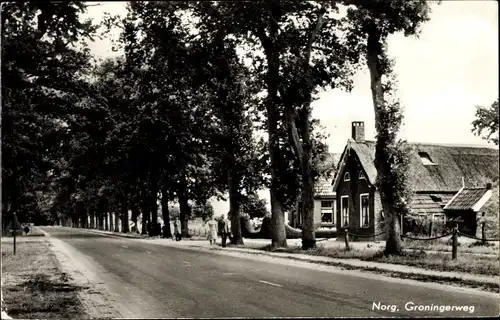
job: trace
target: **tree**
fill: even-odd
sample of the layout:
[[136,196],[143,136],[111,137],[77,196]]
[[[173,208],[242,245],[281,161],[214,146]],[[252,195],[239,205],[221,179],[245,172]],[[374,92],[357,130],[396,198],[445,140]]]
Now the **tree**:
[[255,193],[247,196],[245,200],[242,201],[241,211],[245,214],[248,214],[251,219],[256,218],[262,218],[268,215],[267,204],[266,199],[262,199]]
[[482,138],[489,142],[491,142],[498,146],[499,142],[499,102],[498,98],[488,107],[480,106],[476,106],[476,111],[475,115],[476,119],[472,123],[473,128],[472,131],[475,135],[480,136],[484,133],[487,134]]
[[[334,13],[335,9],[326,2],[318,1],[305,2],[287,1],[259,1],[250,3],[222,3],[212,7],[212,12],[219,12],[211,15],[220,23],[228,25],[229,32],[250,48],[249,58],[253,59],[252,74],[267,95],[261,105],[265,111],[266,117],[265,122],[268,135],[267,147],[269,156],[270,178],[271,217],[273,229],[272,247],[286,247],[286,236],[284,222],[284,213],[289,182],[295,186],[301,185],[307,209],[307,224],[303,240],[304,248],[314,247],[313,183],[311,163],[312,153],[310,107],[315,88],[334,82],[339,78],[344,78],[341,73],[334,75],[330,71],[338,72],[337,65],[341,69],[342,64],[331,64],[332,58],[343,53],[336,50],[335,39],[332,32],[335,24],[331,18],[327,28],[322,29],[325,12]],[[292,170],[298,164],[302,174],[298,177],[283,174]],[[320,47],[318,51],[329,52],[318,59],[312,52],[314,47]],[[252,53],[259,50],[263,50],[263,57]],[[322,40],[319,46],[315,42],[317,38]],[[322,37],[316,37],[321,29]],[[290,133],[286,135],[287,127]]]
[[213,216],[214,215],[214,211],[213,207],[210,203],[206,202],[208,203],[196,203],[193,207],[192,213],[193,217],[198,217],[203,219],[204,220]]
[[375,113],[375,121],[377,133],[376,142],[375,165],[377,172],[376,186],[381,198],[385,219],[386,234],[387,236],[385,254],[402,255],[403,251],[400,235],[400,216],[409,213],[409,203],[412,195],[409,183],[408,168],[409,164],[408,151],[405,142],[398,139],[397,135],[403,119],[402,107],[396,96],[396,84],[393,68],[393,62],[387,55],[387,35],[402,31],[407,36],[418,34],[418,28],[421,24],[429,19],[430,8],[428,3],[423,0],[409,2],[398,0],[390,1],[347,1],[355,6],[348,9],[347,19],[351,22],[348,24],[350,44],[366,54],[366,62],[370,73],[372,97]]
[[157,202],[159,191],[172,197],[177,197],[180,207],[181,230],[184,236],[189,236],[187,224],[191,212],[190,201],[194,200],[202,203],[217,193],[214,182],[209,170],[210,164],[206,149],[212,129],[205,93],[192,85],[197,56],[191,45],[193,35],[189,27],[182,22],[181,15],[187,13],[188,3],[179,1],[166,3],[152,2],[145,3],[133,2],[128,5],[128,15],[121,23],[123,30],[120,41],[125,50],[126,69],[134,75],[134,87],[137,91],[135,123],[140,123],[137,133],[142,137],[142,144],[145,149],[142,153],[134,153],[145,170],[139,179],[149,186],[142,191],[144,199],[148,199],[143,206],[143,211],[148,217],[151,210],[153,222],[157,213]]
[[[87,21],[81,23],[80,18],[86,7],[80,0],[66,3],[15,2],[3,3],[1,7],[2,19],[2,133],[2,201],[6,210],[2,210],[4,217],[9,213],[22,210],[29,216],[29,210],[23,210],[21,198],[28,199],[24,196],[43,189],[43,185],[49,180],[48,174],[61,154],[60,144],[66,134],[63,123],[72,113],[73,107],[80,97],[85,94],[86,87],[84,79],[89,67],[90,58],[88,49],[81,43],[84,50],[75,50],[76,45],[85,38],[91,37],[96,29]],[[29,197],[29,202],[35,201],[37,197]]]
[[254,193],[263,183],[262,174],[258,168],[260,160],[256,149],[257,144],[252,132],[254,127],[251,121],[250,114],[252,107],[253,96],[258,92],[247,69],[237,55],[237,41],[229,36],[226,26],[218,24],[211,20],[209,10],[211,6],[204,3],[194,3],[193,8],[194,12],[199,18],[198,31],[200,36],[191,46],[197,53],[197,59],[190,59],[193,63],[192,68],[195,72],[193,85],[203,97],[207,112],[206,116],[213,125],[207,127],[209,134],[207,149],[213,180],[219,192],[229,194],[230,214],[233,244],[243,244],[240,220],[240,209],[246,194]]

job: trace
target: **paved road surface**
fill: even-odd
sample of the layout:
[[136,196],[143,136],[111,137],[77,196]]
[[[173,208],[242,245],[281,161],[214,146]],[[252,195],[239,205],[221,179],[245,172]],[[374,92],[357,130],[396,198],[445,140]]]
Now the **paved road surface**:
[[[327,317],[354,316],[405,316],[414,317],[437,316],[494,316],[499,314],[498,296],[465,291],[440,290],[419,285],[389,282],[383,277],[366,278],[344,273],[333,273],[307,268],[279,264],[275,262],[261,261],[255,255],[244,258],[145,243],[136,240],[104,236],[75,229],[43,227],[43,230],[73,247],[96,265],[96,270],[100,270],[96,277],[112,289],[115,301],[127,306],[129,313],[139,318],[152,317]],[[408,311],[404,306],[410,302],[419,305],[474,306],[474,312],[452,312]],[[373,303],[379,305],[397,305],[398,312],[373,310]]]

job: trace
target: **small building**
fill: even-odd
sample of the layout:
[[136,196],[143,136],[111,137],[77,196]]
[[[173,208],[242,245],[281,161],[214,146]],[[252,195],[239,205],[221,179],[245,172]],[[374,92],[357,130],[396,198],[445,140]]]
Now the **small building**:
[[[409,143],[411,148],[410,175],[414,195],[410,202],[411,215],[419,217],[420,223],[409,217],[401,217],[402,233],[413,232],[420,227],[427,234],[441,234],[438,226],[443,226],[451,218],[460,217],[459,231],[475,235],[477,215],[481,207],[491,197],[490,184],[498,182],[499,168],[499,148],[480,146],[467,146],[421,143]],[[350,232],[364,237],[358,237],[358,240],[380,240],[385,239],[383,226],[384,214],[379,193],[375,186],[377,171],[374,164],[375,154],[375,141],[365,141],[364,122],[352,122],[352,138],[349,139],[341,156],[333,183],[333,189],[336,193],[336,223],[337,229],[349,226]]]
[[458,220],[458,224],[459,230],[470,235],[477,236],[477,221],[479,216],[478,214],[483,207],[492,196],[492,186],[489,182],[485,187],[471,188],[462,187],[457,193],[443,208],[447,218],[452,218]]
[[[336,195],[332,188],[332,184],[333,178],[328,178],[320,177],[315,183],[314,206],[314,217],[315,225],[328,228],[336,228]],[[288,219],[289,225],[295,228],[301,228],[302,222],[301,201],[300,203],[300,197],[297,203],[296,210],[288,213]],[[340,158],[341,154],[337,153],[329,153],[325,161],[320,165],[336,168],[338,161]]]

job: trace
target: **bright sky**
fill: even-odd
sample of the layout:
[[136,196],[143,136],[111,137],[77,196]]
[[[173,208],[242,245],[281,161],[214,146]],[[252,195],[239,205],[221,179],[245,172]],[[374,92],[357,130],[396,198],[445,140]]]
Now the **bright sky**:
[[[498,98],[498,5],[496,1],[445,1],[438,6],[434,6],[430,21],[425,24],[419,37],[406,38],[399,34],[389,37],[389,54],[396,59],[396,70],[399,82],[399,97],[405,108],[405,125],[400,135],[410,141],[419,142],[465,144],[487,144],[480,138],[471,134],[471,123],[474,119],[475,105],[489,105]],[[350,135],[351,121],[365,121],[366,139],[374,139],[375,132],[373,107],[372,103],[368,70],[357,74],[355,81],[355,89],[350,93],[335,90],[322,93],[319,100],[314,104],[313,116],[319,119],[330,135],[328,142],[331,152],[342,152],[346,142]],[[101,6],[89,8],[89,16],[98,21],[102,18],[103,12],[108,11],[114,14],[125,13],[125,6],[123,2],[104,2]],[[95,54],[102,57],[112,55],[109,40],[95,42],[90,46]],[[217,215],[228,211],[228,203],[214,203],[214,208]],[[269,201],[268,191],[263,191],[260,195]]]

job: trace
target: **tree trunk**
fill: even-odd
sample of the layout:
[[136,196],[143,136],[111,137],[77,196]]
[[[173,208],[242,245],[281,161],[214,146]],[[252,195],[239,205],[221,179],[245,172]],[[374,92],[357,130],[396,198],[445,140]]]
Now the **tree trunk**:
[[104,230],[104,214],[106,214],[102,211],[100,211],[98,215],[98,229],[100,230]]
[[150,211],[148,200],[147,192],[146,191],[141,200],[142,212],[142,227],[141,234],[144,234],[142,235],[148,234],[147,225],[147,224],[150,220]]
[[123,200],[121,207],[121,215],[122,227],[122,231],[123,233],[127,233],[130,232],[129,223],[128,204],[128,200],[126,196]]
[[316,246],[315,234],[314,215],[314,183],[311,170],[310,159],[309,155],[305,155],[309,152],[304,152],[303,168],[302,177],[302,204],[303,208],[302,239],[302,249],[305,250],[317,247]]
[[302,184],[301,197],[301,203],[300,201],[302,216],[302,249],[306,250],[316,247],[314,219],[314,182],[312,174],[311,162],[312,154],[312,147],[310,139],[310,114],[308,105],[301,110],[302,115],[301,122],[302,140],[301,142],[295,122],[295,113],[292,105],[286,105],[286,118],[289,140],[301,165]]
[[120,232],[120,225],[121,221],[120,220],[120,216],[119,212],[115,211],[114,214],[114,232]]
[[266,82],[267,92],[266,103],[267,121],[271,174],[270,199],[271,204],[272,240],[272,247],[287,247],[285,226],[284,223],[284,214],[280,198],[279,190],[281,183],[278,175],[280,163],[279,164],[280,151],[278,129],[279,113],[277,104],[279,77],[279,55],[280,53],[275,40],[278,35],[278,26],[276,22],[280,19],[272,16],[275,12],[271,11],[269,19],[270,28],[269,37],[261,32],[257,35],[261,40],[267,60],[268,70]]
[[116,216],[116,212],[115,214],[114,210],[108,213],[109,225],[109,231],[114,231]]
[[240,194],[238,188],[238,182],[235,176],[234,170],[230,167],[228,170],[228,178],[229,200],[231,216],[231,230],[233,237],[231,241],[232,244],[240,245],[244,244],[242,236],[241,224],[240,205]]
[[[392,138],[387,132],[389,131],[381,121],[385,106],[384,93],[381,80],[382,72],[381,64],[382,50],[381,37],[380,33],[375,26],[368,31],[367,56],[367,64],[370,72],[371,84],[372,98],[375,111],[375,120],[377,132],[376,160],[375,162],[378,175],[382,177],[388,177],[391,173],[391,168],[387,161],[386,148],[390,143]],[[386,231],[387,236],[385,252],[386,255],[402,255],[403,251],[400,233],[399,216],[398,212],[391,206],[388,196],[381,192],[381,200],[383,208],[387,218]]]
[[[287,119],[290,123],[292,136],[292,145],[295,145],[295,149],[300,160],[302,171],[302,189],[301,191],[303,219],[302,228],[302,249],[306,250],[316,247],[314,219],[314,182],[311,163],[312,155],[312,145],[310,136],[311,130],[310,126],[311,110],[310,106],[312,97],[311,94],[313,87],[310,71],[310,63],[312,47],[323,24],[323,17],[326,11],[323,6],[318,13],[318,17],[315,26],[310,35],[308,41],[305,58],[303,64],[303,68],[306,82],[304,87],[305,93],[305,102],[300,110],[301,121],[302,145],[297,138],[295,123],[295,119],[288,116]],[[289,113],[292,108],[288,108]]]
[[182,174],[180,180],[178,191],[178,198],[180,209],[181,234],[184,237],[190,237],[189,232],[188,225],[188,221],[190,214],[190,207],[188,201],[186,186],[186,178],[184,174]]
[[100,230],[104,230],[104,222],[105,208],[105,204],[104,204],[101,199],[99,203],[98,216],[98,229]]
[[90,218],[89,228],[92,229],[94,229],[94,214],[89,207],[89,214],[88,214]]
[[383,204],[384,213],[388,212],[387,216],[386,225],[385,223],[387,237],[385,251],[384,249],[384,254],[389,255],[402,255],[403,253],[401,238],[401,229],[399,215],[394,212],[390,212],[391,208],[388,206]]
[[86,205],[86,208],[83,209],[84,213],[83,228],[89,228],[89,216],[90,209],[89,205]]
[[154,167],[151,171],[150,178],[150,195],[149,193],[150,198],[151,218],[152,225],[153,224],[158,222],[158,176],[157,171]]
[[168,188],[165,184],[162,188],[162,195],[161,199],[162,215],[163,219],[165,228],[165,232],[162,232],[162,234],[163,238],[172,238],[172,235],[170,225],[170,220],[168,204],[168,198],[169,194],[168,192]]

